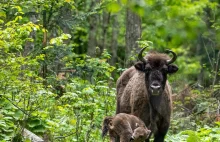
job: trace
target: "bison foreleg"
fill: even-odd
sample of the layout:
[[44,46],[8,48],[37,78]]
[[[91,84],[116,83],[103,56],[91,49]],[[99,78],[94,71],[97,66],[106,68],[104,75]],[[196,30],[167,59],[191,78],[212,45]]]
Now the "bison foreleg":
[[121,134],[120,137],[120,142],[129,142],[131,137],[132,137],[132,134],[129,132],[125,132]]
[[164,140],[166,133],[163,133],[160,132],[156,133],[154,140],[154,142],[164,142]]
[[161,123],[163,124],[159,126],[158,129],[157,133],[155,135],[154,142],[164,142],[165,137],[167,132],[169,128],[169,123],[165,123],[167,122],[163,123]]
[[146,138],[145,142],[150,142],[150,137],[151,139],[152,132],[151,132],[147,139]]
[[116,142],[116,139],[114,137],[110,137],[110,142]]

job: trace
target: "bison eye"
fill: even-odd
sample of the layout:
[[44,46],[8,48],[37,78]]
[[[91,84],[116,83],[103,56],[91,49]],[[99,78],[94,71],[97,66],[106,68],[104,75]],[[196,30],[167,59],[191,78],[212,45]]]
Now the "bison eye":
[[148,63],[145,67],[145,71],[151,71],[152,69],[150,65]]
[[153,69],[149,67],[148,67],[144,69],[146,70],[144,71],[151,71]]

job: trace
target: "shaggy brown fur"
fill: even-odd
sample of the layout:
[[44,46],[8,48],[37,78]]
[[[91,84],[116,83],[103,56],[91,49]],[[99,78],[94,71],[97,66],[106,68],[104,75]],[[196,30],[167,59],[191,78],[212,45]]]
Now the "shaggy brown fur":
[[[116,114],[120,113],[120,103],[121,97],[123,93],[125,88],[129,81],[137,71],[134,66],[133,66],[129,68],[123,72],[119,78],[116,83],[117,95],[117,105]],[[165,54],[158,53],[154,51],[152,51],[147,55],[144,57],[149,60],[150,64],[155,67],[159,66],[163,64],[165,64],[165,60],[171,59]],[[129,99],[131,98],[126,98]]]
[[[136,70],[134,66],[131,67],[123,72],[119,79],[118,79],[116,83],[117,89],[117,105],[116,109],[117,108],[116,113],[117,115],[120,111],[120,103],[121,97],[128,82],[129,82],[130,78],[134,77],[133,76],[136,72]],[[128,99],[130,99],[129,97]]]
[[104,137],[107,133],[109,131],[110,140],[111,142],[115,142],[115,138],[118,136],[120,136],[120,142],[128,142],[131,140],[133,140],[135,142],[142,142],[146,139],[147,139],[151,131],[147,129],[143,121],[138,118],[135,116],[123,113],[119,113],[121,114],[118,114],[113,117],[106,117],[103,122],[102,131],[102,136]]
[[[165,82],[165,86],[161,96],[149,96],[148,90],[146,86],[148,82],[145,80],[146,76],[145,72],[138,70],[133,66],[128,69],[124,71],[117,81],[117,104],[116,113],[125,113],[132,114],[138,117],[143,120],[146,126],[155,134],[157,134],[159,129],[159,131],[168,130],[169,126],[172,107],[171,94],[172,94],[170,85],[169,85],[168,81]],[[166,54],[155,53],[151,53],[144,57],[149,60],[149,65],[154,69],[159,69],[164,66],[169,58]],[[163,133],[167,132],[160,132]]]

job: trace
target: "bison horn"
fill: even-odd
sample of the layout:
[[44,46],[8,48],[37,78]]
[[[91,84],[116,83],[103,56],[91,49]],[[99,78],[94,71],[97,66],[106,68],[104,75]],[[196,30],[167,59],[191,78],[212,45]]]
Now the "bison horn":
[[147,48],[145,47],[143,48],[142,48],[138,55],[138,59],[144,63],[147,64],[148,60],[145,59],[142,55],[143,51]]
[[167,60],[167,64],[172,64],[170,63],[176,62],[174,61],[178,58],[177,57],[176,53],[171,50],[167,49],[166,52],[168,53],[172,53],[173,54],[173,58],[169,60]]

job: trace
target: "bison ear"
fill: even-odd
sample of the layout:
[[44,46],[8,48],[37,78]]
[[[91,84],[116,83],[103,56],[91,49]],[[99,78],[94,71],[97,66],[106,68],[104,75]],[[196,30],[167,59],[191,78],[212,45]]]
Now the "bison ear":
[[145,66],[143,62],[139,61],[137,63],[136,62],[134,66],[137,70],[144,71],[145,71]]
[[168,65],[168,73],[170,74],[174,73],[178,71],[178,67],[175,65],[172,64]]
[[112,123],[112,122],[113,121],[109,122],[108,126],[110,129],[114,129],[114,127]]

